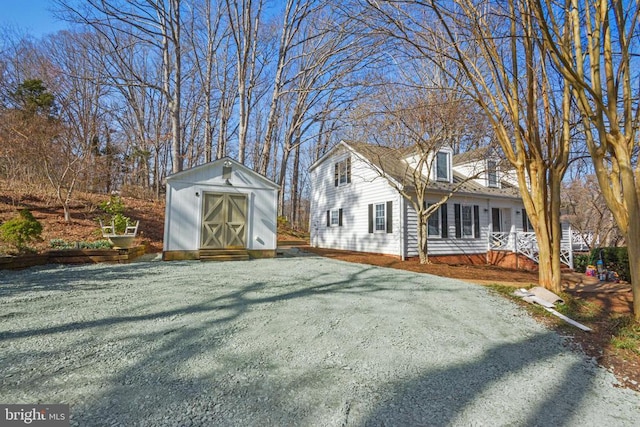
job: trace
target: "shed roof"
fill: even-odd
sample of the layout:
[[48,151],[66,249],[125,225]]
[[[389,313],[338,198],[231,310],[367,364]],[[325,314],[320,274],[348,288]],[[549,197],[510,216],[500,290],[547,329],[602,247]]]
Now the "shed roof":
[[255,177],[267,186],[278,190],[280,186],[271,180],[239,162],[227,156],[222,158],[175,173],[166,177],[167,182],[174,180],[183,179],[192,174],[203,170],[204,169],[217,167],[227,161],[230,161],[233,167],[240,168],[245,172]]

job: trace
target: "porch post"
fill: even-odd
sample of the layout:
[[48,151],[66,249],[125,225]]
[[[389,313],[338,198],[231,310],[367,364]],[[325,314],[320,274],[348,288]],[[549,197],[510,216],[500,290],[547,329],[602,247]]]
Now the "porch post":
[[573,233],[571,225],[569,225],[569,262],[569,266],[572,270],[574,268],[573,251]]

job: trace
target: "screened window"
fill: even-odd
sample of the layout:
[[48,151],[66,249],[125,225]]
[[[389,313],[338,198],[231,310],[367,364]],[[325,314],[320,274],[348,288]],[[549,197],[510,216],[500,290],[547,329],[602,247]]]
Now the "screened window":
[[466,205],[462,205],[462,237],[474,237],[473,223],[474,225],[473,217],[473,213],[472,206]]
[[339,210],[336,209],[331,211],[331,216],[330,220],[331,226],[338,226],[339,224]]
[[385,208],[385,204],[383,203],[381,204],[376,204],[375,207],[375,230],[378,231],[386,231],[386,223]]
[[456,238],[481,238],[479,206],[477,205],[468,205],[454,204],[455,224],[455,234]]
[[497,164],[495,161],[489,160],[487,163],[487,170],[488,186],[491,187],[497,187],[498,185],[497,170]]
[[530,221],[525,209],[522,209],[522,217],[523,227],[523,231],[528,232],[533,232],[534,230],[532,223]]
[[350,158],[346,158],[345,160],[335,163],[335,186],[347,184],[351,182],[351,162]]
[[438,152],[436,158],[436,179],[439,180],[449,181],[449,153],[445,152]]
[[[428,236],[431,237],[436,236],[440,237],[440,210],[437,210],[431,214],[428,219],[427,225],[428,231]],[[427,205],[432,207],[432,204]]]

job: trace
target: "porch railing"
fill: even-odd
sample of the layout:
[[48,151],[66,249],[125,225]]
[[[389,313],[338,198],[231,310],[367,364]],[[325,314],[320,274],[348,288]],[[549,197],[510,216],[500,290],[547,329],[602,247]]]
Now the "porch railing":
[[[515,232],[489,232],[489,250],[496,251],[508,251],[521,254],[534,261],[539,264],[539,249],[535,233],[531,232],[513,231]],[[561,242],[560,255],[560,261],[573,269],[572,233],[568,232]]]

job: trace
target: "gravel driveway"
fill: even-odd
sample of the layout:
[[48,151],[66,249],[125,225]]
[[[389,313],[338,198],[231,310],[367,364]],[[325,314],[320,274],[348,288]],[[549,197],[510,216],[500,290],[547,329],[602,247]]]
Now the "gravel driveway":
[[313,257],[300,257],[223,263],[177,262],[139,262],[127,265],[47,266],[16,272],[0,271],[0,403],[70,403],[73,425],[103,426],[256,425],[262,426],[457,425],[635,425],[640,417],[640,394],[614,386],[615,378],[563,344],[563,338],[539,325],[519,308],[482,288],[456,280]]

